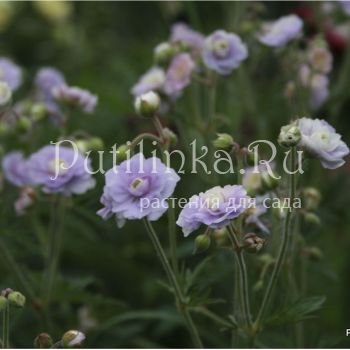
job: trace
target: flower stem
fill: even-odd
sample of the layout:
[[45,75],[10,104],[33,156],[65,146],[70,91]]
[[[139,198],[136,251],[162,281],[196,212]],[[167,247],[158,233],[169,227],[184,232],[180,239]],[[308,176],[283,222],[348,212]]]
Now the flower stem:
[[22,272],[16,261],[12,255],[11,252],[6,245],[6,244],[2,238],[0,238],[0,250],[2,258],[5,260],[10,270],[16,277],[22,286],[23,290],[24,290],[26,295],[27,295],[34,303],[36,300],[35,294],[30,284]]
[[188,309],[185,298],[180,287],[177,279],[172,269],[156,233],[151,224],[146,218],[144,221],[147,231],[155,249],[160,260],[171,284],[173,288],[176,300],[177,307],[180,313],[183,315],[194,344],[198,348],[204,348],[202,343],[197,329],[193,321]]
[[[283,233],[282,241],[279,253],[273,270],[266,290],[264,295],[263,300],[256,319],[253,326],[255,333],[259,331],[266,309],[270,301],[271,296],[279,276],[287,254],[289,245],[291,240],[291,226],[292,210],[293,206],[290,207],[286,214]],[[296,178],[295,174],[290,174],[290,185],[289,194],[290,202],[292,203],[295,197],[295,192]],[[294,169],[295,165],[296,152],[294,146],[291,150],[291,156],[290,158],[291,168]]]
[[245,261],[242,250],[241,250],[239,242],[236,236],[236,233],[231,223],[228,227],[229,236],[233,245],[239,273],[239,291],[241,303],[241,307],[243,312],[245,322],[248,329],[251,325],[250,306],[249,299],[248,282],[247,271]]
[[3,311],[3,337],[2,342],[3,340],[2,348],[5,349],[6,349],[10,348],[9,337],[10,324],[9,326],[10,320],[9,316],[10,310],[10,306],[8,301]]
[[49,250],[47,266],[47,270],[45,274],[44,283],[45,287],[45,302],[48,309],[50,304],[52,291],[55,283],[57,271],[61,249],[62,241],[62,236],[64,217],[64,199],[60,197],[55,198],[52,206],[51,229],[49,240]]

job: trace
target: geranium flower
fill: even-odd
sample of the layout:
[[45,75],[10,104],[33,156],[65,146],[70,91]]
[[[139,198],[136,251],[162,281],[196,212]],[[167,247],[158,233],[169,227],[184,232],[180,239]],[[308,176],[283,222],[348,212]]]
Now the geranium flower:
[[226,32],[222,30],[218,30],[206,38],[203,53],[203,59],[206,66],[220,74],[227,75],[231,73],[233,69],[237,68],[243,60],[247,58],[248,52],[246,45],[241,41],[240,37],[235,34]]
[[131,220],[140,219],[146,217],[151,221],[157,220],[168,208],[167,198],[171,196],[174,191],[176,185],[180,178],[173,169],[169,168],[161,162],[159,158],[153,157],[146,159],[140,152],[131,158],[126,160],[108,171],[105,176],[106,182],[101,200],[104,208],[98,211],[98,215],[105,219],[114,215],[117,220],[118,226],[122,226],[126,219]]
[[192,196],[181,212],[176,223],[183,229],[184,236],[188,236],[192,232],[197,229],[203,224],[211,228],[218,229],[228,225],[230,221],[236,218],[244,212],[249,206],[249,197],[248,197],[245,189],[239,185],[227,185],[223,187],[216,186],[203,193]]
[[345,162],[343,158],[349,154],[349,147],[341,140],[341,136],[336,132],[334,128],[325,121],[319,119],[301,118],[298,122],[301,134],[301,140],[299,145],[306,151],[320,160],[323,167],[329,169],[334,169],[342,166]]

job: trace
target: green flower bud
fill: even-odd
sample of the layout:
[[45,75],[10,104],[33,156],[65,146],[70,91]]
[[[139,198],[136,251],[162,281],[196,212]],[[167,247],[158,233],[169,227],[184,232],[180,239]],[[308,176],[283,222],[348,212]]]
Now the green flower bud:
[[70,330],[64,334],[61,341],[64,348],[77,348],[81,347],[82,344],[86,337],[85,337],[84,333],[81,332],[76,330]]
[[53,341],[50,335],[46,333],[41,333],[35,338],[34,343],[34,347],[38,349],[48,349],[52,347],[53,345]]
[[156,46],[154,50],[154,60],[156,64],[161,65],[167,65],[170,61],[176,52],[175,48],[169,43],[167,42],[163,42]]
[[26,300],[25,296],[19,292],[15,291],[13,291],[9,293],[7,298],[11,305],[18,307],[24,307]]
[[83,139],[75,141],[75,143],[80,153],[85,154],[88,150],[88,142],[86,140]]
[[231,148],[234,144],[234,141],[231,135],[224,133],[219,133],[218,132],[217,137],[213,142],[213,144],[216,149],[227,149]]
[[89,150],[99,151],[104,149],[104,144],[102,139],[98,137],[93,137],[89,140],[88,144],[89,146]]
[[33,104],[30,110],[30,114],[32,117],[34,121],[39,121],[43,119],[47,116],[47,109],[44,103],[36,103],[34,104]]
[[117,148],[117,159],[120,161],[126,160],[128,156],[128,152],[129,148],[125,143]]
[[152,91],[150,91],[137,97],[135,101],[135,109],[138,114],[147,117],[153,117],[158,110],[159,110],[161,101],[159,95]]
[[258,165],[259,160],[258,156],[256,161],[255,160],[255,154],[256,153],[247,151],[246,154],[246,164],[251,167],[256,165],[255,162],[257,162]]
[[30,119],[24,116],[21,116],[18,120],[16,125],[18,130],[24,132],[28,131],[30,128],[32,123],[31,123]]
[[176,145],[178,141],[177,135],[171,130],[168,128],[163,128],[162,132],[163,134],[164,139],[168,142],[168,144],[172,145]]
[[227,242],[228,236],[228,231],[226,227],[224,227],[220,229],[215,229],[213,233],[213,237],[217,244],[217,245],[222,246]]
[[211,242],[210,237],[206,234],[200,234],[202,235],[198,235],[195,240],[195,245],[193,253],[199,253],[203,252],[209,248]]
[[306,187],[308,188],[304,188],[302,192],[303,196],[303,205],[306,210],[316,210],[318,207],[321,200],[321,195],[319,191],[315,188],[311,187]]
[[6,306],[8,302],[7,298],[4,296],[0,296],[0,312],[5,309]]
[[12,96],[12,92],[9,86],[6,82],[2,81],[0,81],[0,107],[7,105],[11,100]]
[[247,233],[243,238],[243,248],[249,253],[256,253],[260,251],[263,247],[265,243],[265,240],[259,237],[254,233]]
[[279,136],[278,141],[280,145],[287,148],[297,146],[301,139],[301,133],[299,127],[294,123],[291,124],[286,126],[282,126]]
[[263,172],[261,175],[261,180],[263,188],[264,189],[267,191],[272,190],[278,187],[279,183],[279,180],[273,177],[267,172]]
[[304,218],[305,222],[306,222],[312,225],[319,226],[321,224],[321,220],[320,220],[319,216],[314,213],[310,212],[306,212],[305,214],[304,212]]

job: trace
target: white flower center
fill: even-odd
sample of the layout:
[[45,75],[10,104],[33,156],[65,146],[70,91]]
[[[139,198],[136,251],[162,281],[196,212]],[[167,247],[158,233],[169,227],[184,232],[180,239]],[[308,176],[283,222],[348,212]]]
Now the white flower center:
[[213,45],[213,50],[217,55],[221,56],[225,56],[227,53],[229,49],[229,44],[227,40],[223,39],[218,39],[220,40],[216,40]]
[[68,170],[69,170],[68,165],[64,160],[59,158],[55,158],[50,161],[48,165],[48,170],[49,168],[50,173],[61,175],[62,175],[66,174]]
[[222,192],[218,190],[211,190],[206,193],[203,198],[205,207],[214,211],[216,211],[220,209],[220,205],[225,201],[225,198]]

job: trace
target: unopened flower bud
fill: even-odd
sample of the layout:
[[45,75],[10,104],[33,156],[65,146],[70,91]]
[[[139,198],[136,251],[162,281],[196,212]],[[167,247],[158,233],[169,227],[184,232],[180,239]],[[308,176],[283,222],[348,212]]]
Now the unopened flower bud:
[[13,289],[9,288],[7,288],[3,290],[2,289],[1,296],[5,296],[3,297],[8,298],[8,295],[13,292]]
[[3,106],[7,105],[10,101],[12,97],[12,92],[9,86],[6,82],[2,81],[0,81],[0,107]]
[[310,223],[308,224],[319,226],[321,224],[321,220],[320,220],[319,216],[314,213],[310,212],[306,212],[305,214],[304,212],[304,218],[305,222]]
[[3,296],[0,296],[0,313],[5,308],[8,302],[7,298]]
[[28,131],[29,130],[31,126],[31,122],[30,119],[24,116],[21,116],[18,120],[16,125],[18,130],[24,132]]
[[81,332],[77,330],[70,330],[65,333],[62,338],[62,344],[64,348],[77,348],[81,347],[82,344],[86,337],[85,337],[84,333]]
[[53,341],[50,335],[46,333],[41,333],[35,338],[34,343],[34,347],[38,349],[48,349],[52,347],[53,345]]
[[234,141],[231,135],[224,133],[219,133],[218,132],[217,137],[213,142],[214,147],[217,149],[228,149],[232,147],[234,143]]
[[152,117],[158,110],[160,106],[161,101],[159,95],[152,91],[150,91],[137,97],[135,101],[135,109],[137,113],[143,116],[148,117]]
[[261,175],[261,180],[263,188],[264,189],[268,191],[271,190],[275,189],[279,184],[279,180],[272,176],[267,172],[263,172]]
[[168,144],[172,145],[176,145],[178,141],[177,135],[171,130],[168,128],[163,128],[162,133],[164,138],[168,143]]
[[282,126],[279,136],[278,141],[280,145],[287,148],[297,146],[300,141],[301,137],[301,133],[299,127],[294,123],[291,124],[286,126]]
[[259,161],[259,158],[255,159],[256,156],[254,152],[251,152],[247,151],[245,155],[246,156],[245,160],[246,158],[246,163],[247,165],[252,167],[253,166],[257,165]]
[[175,49],[171,44],[167,42],[163,42],[156,46],[154,50],[154,59],[156,64],[163,65],[167,65],[170,61],[174,55],[176,50]]
[[129,148],[125,143],[117,148],[117,157],[119,161],[122,161],[127,159],[128,157],[128,152]]
[[308,188],[303,189],[302,193],[303,195],[303,205],[306,210],[313,210],[317,209],[321,200],[321,195],[319,191],[315,188],[311,187],[306,187]]
[[78,139],[75,143],[80,153],[85,154],[88,150],[88,144],[87,140],[83,139],[79,140]]
[[24,307],[26,300],[25,296],[19,292],[17,291],[13,291],[8,294],[8,297],[7,297],[11,305],[18,307]]
[[203,252],[209,248],[211,241],[209,236],[205,234],[200,234],[202,235],[198,235],[195,240],[195,245],[193,253],[199,253]]
[[91,137],[91,138],[88,143],[89,149],[90,150],[96,151],[103,150],[104,148],[104,144],[102,139],[98,137]]
[[30,114],[32,117],[34,121],[39,121],[43,119],[47,116],[47,109],[44,103],[34,103],[31,108],[30,110]]
[[228,231],[226,227],[222,227],[224,228],[214,230],[213,235],[214,239],[219,246],[223,245],[226,243],[228,236]]
[[254,253],[258,252],[263,248],[265,241],[265,240],[259,237],[254,233],[247,233],[243,238],[243,248],[249,253]]

